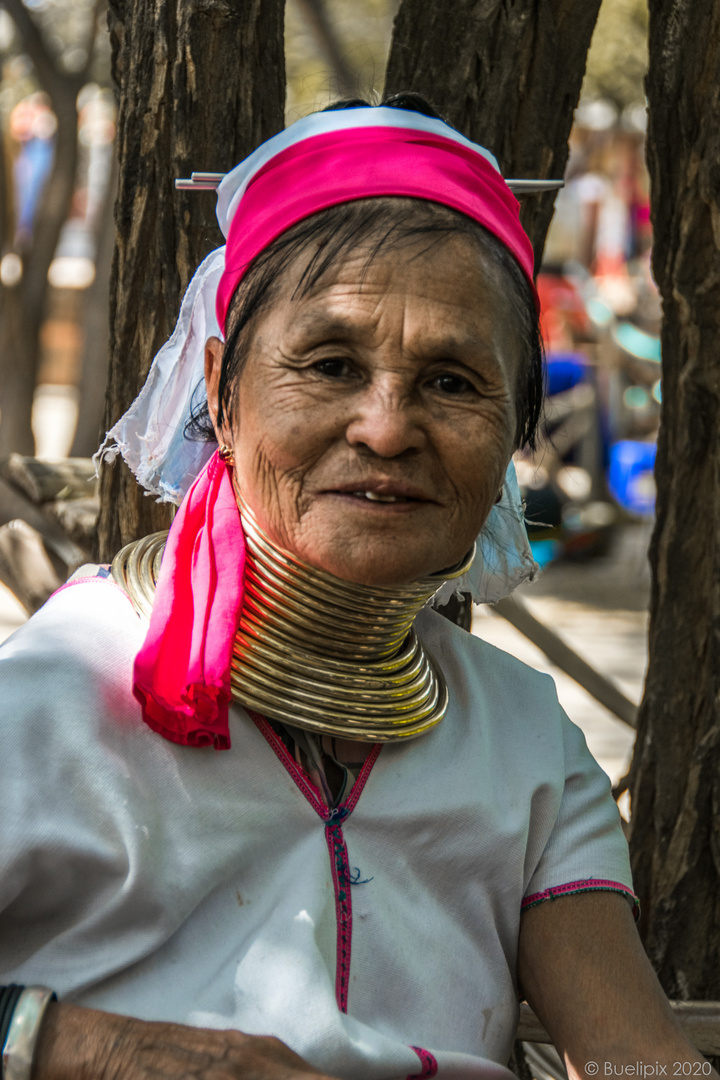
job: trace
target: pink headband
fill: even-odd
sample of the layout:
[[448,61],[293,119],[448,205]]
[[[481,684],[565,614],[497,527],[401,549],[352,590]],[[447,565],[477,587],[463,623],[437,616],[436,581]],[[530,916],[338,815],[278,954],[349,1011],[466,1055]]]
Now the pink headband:
[[[448,135],[402,126],[403,113],[398,113],[398,126],[357,126],[310,136],[280,150],[250,176],[229,224],[224,269],[217,292],[216,310],[219,325],[223,328],[233,294],[252,259],[292,225],[330,206],[369,197],[406,196],[437,202],[466,214],[496,236],[516,259],[528,280],[538,303],[533,279],[534,255],[532,246],[519,221],[519,204],[485,152],[448,129]],[[432,120],[432,127],[446,126]]]

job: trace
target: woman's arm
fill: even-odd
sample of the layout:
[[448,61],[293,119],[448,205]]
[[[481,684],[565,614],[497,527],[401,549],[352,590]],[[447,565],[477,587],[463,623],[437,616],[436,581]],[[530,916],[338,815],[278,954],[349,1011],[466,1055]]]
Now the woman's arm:
[[64,1003],[54,1003],[48,1007],[40,1034],[33,1065],[32,1080],[191,1080],[331,1080],[315,1070],[277,1038],[244,1035],[236,1031],[217,1031],[170,1023],[148,1022]]
[[[558,898],[529,909],[521,917],[518,963],[518,976],[526,998],[550,1034],[559,1053],[564,1057],[570,1078],[661,1076],[684,1076],[682,1063],[698,1063],[693,1075],[718,1077],[680,1029],[642,946],[627,901],[619,894],[596,892]],[[637,1067],[642,1064],[648,1067],[644,1075]]]

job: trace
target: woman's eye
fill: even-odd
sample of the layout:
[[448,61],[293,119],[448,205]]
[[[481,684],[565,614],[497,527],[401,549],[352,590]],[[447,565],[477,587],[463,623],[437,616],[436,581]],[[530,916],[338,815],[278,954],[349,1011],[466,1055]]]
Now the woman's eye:
[[448,373],[437,376],[433,381],[433,386],[443,394],[452,395],[459,395],[474,391],[474,389],[468,380],[460,376]]
[[324,376],[331,378],[340,378],[347,377],[350,373],[350,364],[345,358],[328,358],[316,362],[313,367]]

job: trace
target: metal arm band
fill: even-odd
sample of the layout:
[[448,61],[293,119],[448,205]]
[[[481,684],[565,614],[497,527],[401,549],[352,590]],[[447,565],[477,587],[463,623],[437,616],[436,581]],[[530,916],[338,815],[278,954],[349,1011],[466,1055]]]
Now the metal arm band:
[[55,993],[46,987],[36,986],[23,989],[18,999],[13,1012],[2,1053],[2,1080],[30,1080],[34,1053],[44,1014],[49,1003],[57,998]]

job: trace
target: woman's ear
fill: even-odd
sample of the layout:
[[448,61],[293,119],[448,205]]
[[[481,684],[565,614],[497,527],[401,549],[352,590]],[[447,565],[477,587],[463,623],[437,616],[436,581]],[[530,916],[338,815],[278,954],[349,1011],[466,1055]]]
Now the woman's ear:
[[225,435],[222,430],[218,427],[217,420],[219,408],[219,387],[224,347],[224,343],[217,337],[213,335],[205,344],[205,378],[209,415],[215,431],[218,443],[221,444],[226,441]]

